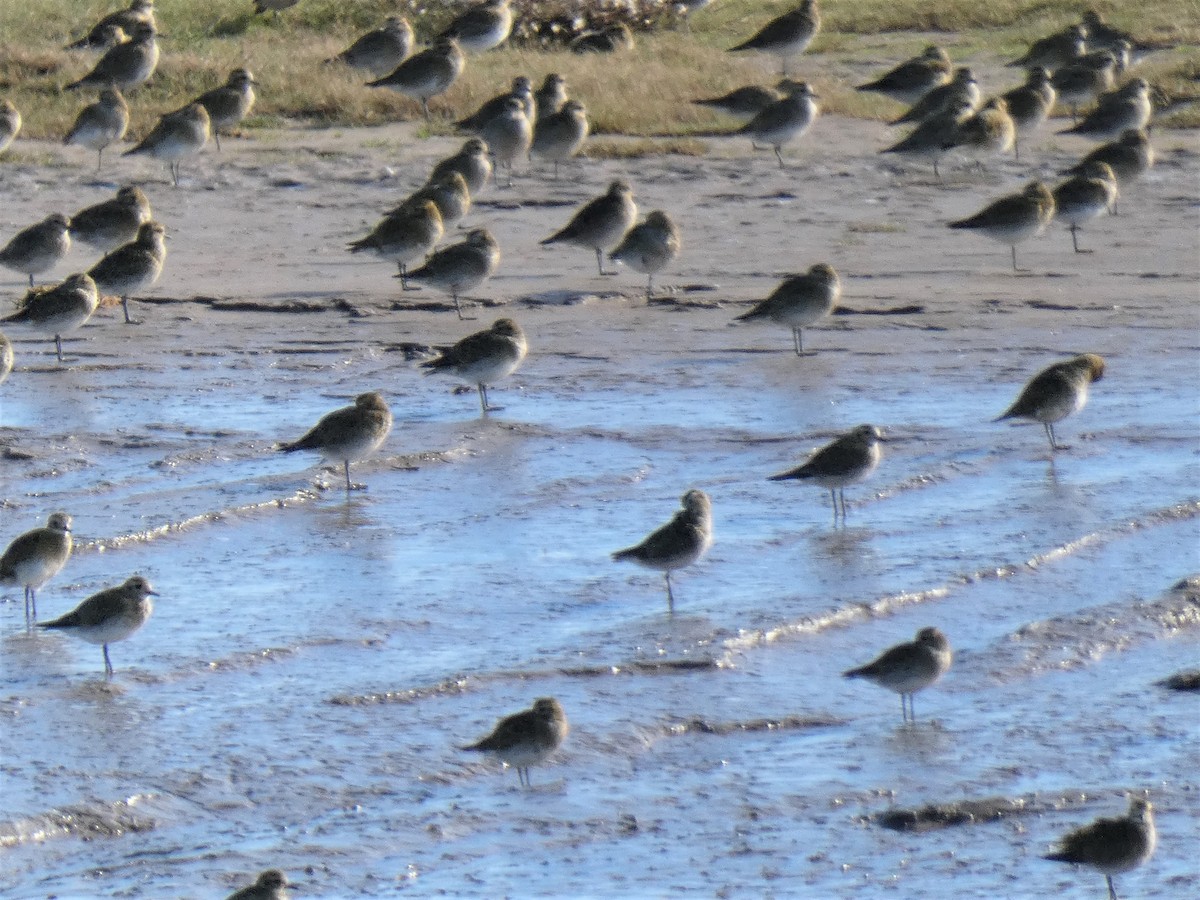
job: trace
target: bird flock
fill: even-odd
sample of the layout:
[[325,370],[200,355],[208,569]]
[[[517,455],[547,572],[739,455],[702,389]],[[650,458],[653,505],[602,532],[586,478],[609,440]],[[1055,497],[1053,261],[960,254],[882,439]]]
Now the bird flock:
[[[1080,227],[1105,212],[1115,213],[1119,192],[1145,173],[1155,160],[1146,132],[1152,113],[1150,83],[1126,75],[1146,48],[1088,11],[1081,22],[1038,41],[1010,65],[1027,70],[1024,84],[985,98],[975,74],[935,45],[856,88],[909,106],[891,125],[913,127],[907,136],[879,152],[929,162],[939,180],[946,155],[955,151],[981,163],[1010,151],[1016,158],[1058,105],[1069,110],[1073,124],[1059,132],[1100,143],[1053,187],[1036,180],[948,227],[982,234],[1010,247],[1012,268],[1018,270],[1016,248],[1058,220],[1067,226],[1077,253]],[[461,150],[434,166],[425,185],[386,213],[368,234],[347,246],[396,264],[402,293],[423,284],[449,295],[460,320],[465,297],[498,271],[502,247],[487,227],[472,228],[458,241],[438,246],[471,211],[472,199],[491,182],[513,186],[515,170],[536,158],[557,181],[561,165],[583,153],[590,131],[585,102],[568,96],[565,78],[555,72],[537,90],[525,75],[454,125],[467,136]],[[0,251],[0,265],[28,277],[29,292],[5,321],[52,335],[58,362],[64,362],[62,337],[86,324],[108,293],[120,299],[126,323],[133,324],[128,301],[157,282],[166,261],[166,228],[154,219],[144,189],[128,184],[109,200],[67,216],[57,211],[13,235]],[[404,17],[391,17],[326,62],[365,73],[370,88],[388,88],[413,99],[429,118],[429,101],[450,89],[472,56],[504,44],[515,23],[509,0],[485,0],[464,11],[417,53],[413,28]],[[140,574],[90,597],[69,614],[37,623],[37,591],[64,568],[72,552],[72,516],[55,511],[43,526],[15,537],[0,558],[0,583],[23,587],[28,624],[68,632],[102,646],[106,676],[113,677],[108,645],[132,636],[151,616],[155,590]],[[65,89],[97,92],[96,100],[83,107],[63,141],[95,151],[98,171],[104,167],[104,151],[125,140],[130,118],[126,96],[153,77],[160,58],[154,0],[137,0],[106,17],[66,49],[102,52],[92,69]],[[696,102],[742,122],[736,133],[771,148],[783,168],[783,148],[817,126],[820,98],[808,81],[792,81],[788,68],[811,45],[822,24],[816,0],[806,0],[730,49],[777,57],[782,79],[771,88],[752,85]],[[654,278],[681,254],[681,231],[666,211],[653,210],[639,224],[633,184],[618,178],[540,243],[590,250],[603,277],[606,258],[647,276],[646,300],[654,298]],[[240,123],[254,106],[257,82],[248,68],[232,70],[226,82],[163,116],[126,155],[147,155],[167,164],[173,185],[180,184],[180,162]],[[394,420],[384,396],[372,391],[321,418],[303,437],[277,444],[279,452],[313,451],[342,466],[347,492],[354,489],[349,465],[378,451]],[[493,411],[486,388],[516,371],[528,355],[527,337],[515,320],[505,316],[421,364],[431,373],[446,372],[478,389],[481,416]],[[1112,875],[1142,864],[1155,849],[1151,804],[1134,797],[1127,818],[1101,820],[1068,836],[1048,859],[1087,864],[1104,873],[1113,898]],[[1106,368],[1101,356],[1087,352],[1037,373],[996,421],[1019,418],[1043,423],[1052,453],[1066,448],[1056,438],[1054,424],[1081,410]],[[673,519],[613,557],[664,572],[669,612],[676,604],[670,574],[700,561],[712,543],[712,500],[703,490],[689,489]],[[844,488],[867,479],[881,463],[885,431],[865,423],[839,437],[772,481],[805,481],[830,491],[835,526],[847,516]],[[865,665],[844,672],[900,694],[904,722],[915,722],[912,695],[939,680],[951,666],[951,644],[938,628],[929,627]],[[492,754],[529,784],[529,767],[547,761],[570,731],[559,701],[540,697],[530,709],[502,719],[490,735],[462,749]],[[802,330],[832,314],[842,296],[842,277],[826,262],[789,277],[737,321],[767,321],[791,330],[795,355],[804,356]],[[91,268],[39,289],[34,282],[64,259],[75,242],[103,254]],[[627,27],[583,35],[570,48],[579,52],[612,52],[633,42]],[[281,897],[287,882],[282,872],[270,870],[234,897]],[[5,99],[0,102],[0,153],[10,146],[22,127],[20,112]],[[0,382],[14,369],[13,344],[0,333]],[[255,12],[279,14],[298,0],[255,0]],[[685,16],[706,4],[686,3]]]

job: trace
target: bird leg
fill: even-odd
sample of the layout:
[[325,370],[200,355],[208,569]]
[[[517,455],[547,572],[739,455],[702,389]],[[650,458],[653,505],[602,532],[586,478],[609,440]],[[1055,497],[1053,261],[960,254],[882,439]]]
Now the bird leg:
[[674,602],[673,593],[670,576],[670,571],[665,572],[665,579],[667,590],[669,615],[673,615],[674,611]]
[[103,644],[103,652],[105,663],[105,667],[106,677],[111,678],[114,674],[114,670],[109,657],[108,648],[108,644]]

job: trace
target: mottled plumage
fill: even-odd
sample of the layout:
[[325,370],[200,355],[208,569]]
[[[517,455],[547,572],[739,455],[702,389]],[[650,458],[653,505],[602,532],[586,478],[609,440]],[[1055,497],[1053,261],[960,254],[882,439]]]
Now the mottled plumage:
[[513,319],[503,318],[495,321],[491,328],[471,334],[444,351],[435,359],[422,363],[422,367],[435,372],[446,372],[477,387],[483,416],[495,408],[489,405],[486,386],[511,374],[520,366],[527,354],[527,344],[524,332]]
[[1098,355],[1087,353],[1050,366],[1038,373],[1023,389],[1015,402],[1001,415],[993,421],[997,422],[1013,418],[1023,418],[1041,422],[1044,426],[1052,450],[1069,449],[1057,443],[1053,427],[1055,423],[1081,410],[1087,402],[1091,383],[1102,379],[1106,366],[1104,359]]
[[491,733],[476,743],[462,747],[463,750],[486,753],[517,770],[520,784],[530,786],[529,767],[544,762],[560,747],[569,732],[569,723],[559,702],[553,698],[538,698],[530,709],[506,717],[499,721]]
[[1110,900],[1118,900],[1112,876],[1135,869],[1150,859],[1156,848],[1157,836],[1150,802],[1144,798],[1131,797],[1128,815],[1116,818],[1101,818],[1066,835],[1060,842],[1058,850],[1043,857],[1048,860],[1088,866],[1105,875]]
[[674,605],[671,572],[691,565],[700,560],[711,546],[713,538],[712,531],[711,500],[705,492],[694,489],[684,494],[681,500],[682,509],[668,523],[657,529],[638,544],[613,553],[612,558],[617,561],[629,560],[646,567],[664,572],[669,610],[673,613]]
[[375,391],[357,395],[354,405],[340,408],[322,417],[314,427],[296,441],[280,444],[277,449],[283,452],[306,450],[319,452],[325,460],[343,463],[347,492],[354,488],[350,479],[350,463],[363,459],[375,452],[383,443],[392,428],[393,420],[392,414],[383,396]]
[[847,678],[864,678],[879,686],[901,694],[903,720],[916,722],[912,695],[936,682],[949,670],[952,660],[952,652],[946,636],[938,628],[926,627],[918,632],[914,641],[893,646],[872,662],[842,673]]
[[795,480],[809,481],[830,491],[833,508],[835,525],[838,518],[840,497],[840,514],[844,523],[846,515],[844,488],[864,480],[872,474],[881,460],[880,442],[884,439],[880,429],[872,425],[860,425],[812,454],[806,462],[795,468],[770,477],[770,481]]

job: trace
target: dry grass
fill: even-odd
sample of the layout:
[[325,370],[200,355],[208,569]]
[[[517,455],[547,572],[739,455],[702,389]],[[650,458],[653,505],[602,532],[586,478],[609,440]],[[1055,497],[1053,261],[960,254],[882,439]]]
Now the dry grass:
[[[443,3],[419,15],[414,0],[306,0],[277,18],[251,15],[251,0],[158,0],[164,57],[153,83],[133,93],[131,134],[142,135],[159,115],[221,81],[233,66],[248,65],[262,84],[251,128],[295,119],[314,125],[379,124],[418,117],[418,105],[390,91],[364,88],[361,77],[340,66],[323,67],[321,62],[398,8],[407,12],[421,36],[435,32],[452,14]],[[574,96],[585,100],[596,133],[652,137],[688,137],[731,128],[731,123],[688,101],[746,84],[774,81],[773,62],[753,54],[727,55],[725,48],[792,4],[792,0],[723,0],[698,13],[689,32],[674,29],[671,4],[647,0],[631,5],[599,0],[590,14],[595,21],[623,16],[640,28],[635,51],[611,56],[580,56],[527,43],[472,58],[460,83],[432,103],[440,120],[430,131],[447,131],[447,122],[470,111],[521,72],[538,81],[549,71],[564,73]],[[942,32],[957,58],[1001,59],[1019,52],[1030,40],[1077,19],[1081,7],[1073,0],[937,0],[839,0],[823,12],[825,26],[801,69],[814,81],[827,111],[877,119],[895,111],[887,101],[855,94],[846,78],[831,74],[853,64],[899,58],[930,41],[929,31]],[[7,3],[0,55],[0,96],[8,96],[24,112],[26,137],[56,138],[66,133],[79,108],[93,98],[61,89],[89,69],[96,56],[59,49],[100,15],[123,4],[124,0],[41,0],[35,3]],[[1200,23],[1195,0],[1170,0],[1137,6],[1105,0],[1092,4],[1112,22],[1145,39],[1188,46],[1151,56],[1140,70],[1171,97],[1200,94],[1195,76],[1200,67]],[[573,8],[565,0],[514,0],[519,9],[550,13]],[[1200,125],[1200,108],[1195,104],[1176,113],[1172,125]]]

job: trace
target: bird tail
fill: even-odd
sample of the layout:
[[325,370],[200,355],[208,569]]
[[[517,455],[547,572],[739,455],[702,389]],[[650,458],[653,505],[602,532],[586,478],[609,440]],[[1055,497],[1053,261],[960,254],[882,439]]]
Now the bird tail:
[[611,558],[615,561],[620,561],[635,558],[635,554],[636,548],[632,547],[616,551],[611,554]]
[[809,477],[800,473],[800,469],[794,469],[781,473],[775,475],[769,476],[767,480],[772,481],[797,480]]

